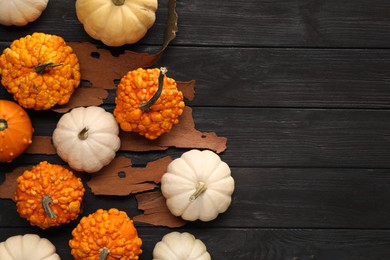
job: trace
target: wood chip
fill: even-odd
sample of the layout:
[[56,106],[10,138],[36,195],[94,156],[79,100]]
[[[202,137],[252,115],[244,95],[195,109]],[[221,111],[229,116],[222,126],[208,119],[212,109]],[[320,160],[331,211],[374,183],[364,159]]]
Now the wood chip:
[[138,168],[132,167],[132,163],[131,160],[125,157],[117,157],[107,166],[100,171],[93,174],[91,179],[87,183],[91,190],[95,195],[108,195],[125,196],[131,194],[152,190],[158,187],[162,176],[166,171],[168,164],[172,161],[171,157],[167,157],[148,163],[145,168]]
[[147,223],[156,226],[165,226],[173,228],[184,226],[187,222],[181,218],[173,215],[169,210],[166,205],[166,201],[161,192],[157,191],[152,192],[148,192],[135,195],[138,202],[138,209],[145,211],[143,214],[132,217],[134,221],[137,222]]

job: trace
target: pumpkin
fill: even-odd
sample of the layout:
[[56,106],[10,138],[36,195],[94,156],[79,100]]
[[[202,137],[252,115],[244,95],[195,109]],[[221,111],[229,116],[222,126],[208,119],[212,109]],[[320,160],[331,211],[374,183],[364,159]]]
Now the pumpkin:
[[67,162],[72,169],[79,171],[92,172],[96,172],[109,163],[115,158],[116,152],[120,148],[119,127],[113,115],[100,107],[93,106],[87,107],[78,107],[63,115],[58,122],[52,136],[52,140],[58,154],[63,160]]
[[80,66],[76,55],[71,47],[59,36],[42,33],[33,33],[12,42],[10,46],[4,50],[0,58],[0,67],[1,83],[20,105],[25,108],[30,108],[38,110],[47,110],[58,104],[62,105],[68,102],[75,88],[77,88],[80,82]]
[[165,235],[155,246],[153,250],[153,260],[211,260],[211,256],[207,251],[205,244],[201,240],[197,239],[191,234],[187,232],[182,233],[174,231]]
[[13,25],[19,26],[23,26],[38,19],[42,13],[46,8],[49,0],[4,0],[0,2],[0,24],[8,26]]
[[31,121],[26,111],[16,103],[11,101],[5,100],[0,100],[0,162],[11,162],[15,158],[24,152],[27,147],[32,143],[32,137],[34,129],[33,129]]
[[135,43],[144,37],[149,28],[151,28],[155,21],[155,15],[158,5],[157,0],[96,0],[92,1],[88,0],[76,0],[76,10],[77,18],[84,27],[84,29],[88,35],[97,40],[100,40],[108,46],[118,46]]
[[158,68],[148,69],[139,68],[129,72],[122,77],[117,87],[117,92],[115,100],[116,105],[113,113],[122,130],[129,132],[136,132],[152,140],[157,138],[161,135],[170,131],[173,126],[179,122],[179,117],[183,112],[184,106],[183,93],[177,89],[177,85],[175,80],[166,76],[166,68],[156,69]]
[[234,190],[234,180],[231,175],[231,171],[227,163],[223,162],[217,154],[211,151],[207,150],[202,151],[194,149],[182,154],[180,158],[177,158],[170,163],[167,168],[167,172],[163,174],[161,182],[161,190],[163,195],[166,199],[167,206],[173,215],[182,217],[184,219],[190,221],[198,220],[205,221],[210,221],[214,219],[221,213],[225,212],[231,203],[231,196]]
[[139,259],[139,256],[142,252],[141,246],[143,241],[139,237],[136,229],[133,224],[133,222],[124,211],[121,211],[115,208],[112,208],[108,210],[99,209],[95,212],[82,218],[77,226],[72,230],[72,238],[69,242],[69,246],[71,247],[71,253],[75,260],[89,259],[110,260],[119,259],[124,260]]
[[24,171],[17,179],[17,186],[15,196],[17,211],[22,218],[26,218],[32,226],[37,226],[43,229],[67,223],[77,218],[80,212],[81,205],[85,189],[84,188],[80,178],[76,177],[71,171],[60,165],[56,164],[51,164],[46,161],[43,161],[31,168],[33,169]]
[[35,234],[27,234],[23,235],[17,235],[10,237],[3,242],[0,243],[0,259],[3,260],[60,260],[59,256],[56,252],[55,246],[46,238],[42,238]]

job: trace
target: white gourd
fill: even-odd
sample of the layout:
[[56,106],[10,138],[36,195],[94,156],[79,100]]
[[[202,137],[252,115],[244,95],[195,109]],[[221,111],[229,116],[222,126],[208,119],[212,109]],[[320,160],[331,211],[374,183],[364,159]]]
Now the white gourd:
[[39,17],[46,8],[49,0],[0,0],[0,24],[8,26],[14,25],[17,26],[23,26],[30,22],[32,22],[39,18]]
[[234,180],[231,175],[231,171],[229,167],[225,162],[221,161],[220,157],[214,152],[207,150],[202,151],[194,149],[184,153],[181,157],[174,160],[168,165],[167,171],[163,176],[161,182],[161,189],[163,194],[166,199],[167,206],[173,215],[178,216],[186,220],[192,221],[197,220],[206,221],[210,221],[214,219],[221,213],[225,212],[231,203],[231,197],[234,190]]
[[149,28],[151,28],[155,21],[156,17],[155,13],[158,6],[157,0],[78,0],[76,2],[76,10],[77,18],[84,27],[84,29],[88,35],[97,40],[100,40],[108,46],[118,46],[135,43],[145,36]]
[[27,234],[23,235],[18,235],[10,237],[5,241],[0,243],[0,259],[3,260],[60,260],[59,256],[56,252],[55,246],[46,238],[42,238],[35,234]]
[[192,234],[186,232],[180,233],[175,231],[165,235],[155,246],[153,250],[153,260],[211,260],[211,256],[210,256],[204,243],[200,240],[195,238]]
[[95,106],[81,107],[75,108],[61,117],[53,133],[52,140],[58,154],[62,159],[68,163],[71,168],[77,171],[82,171],[90,173],[97,172],[112,161],[120,147],[119,127],[112,113],[107,112],[103,108]]

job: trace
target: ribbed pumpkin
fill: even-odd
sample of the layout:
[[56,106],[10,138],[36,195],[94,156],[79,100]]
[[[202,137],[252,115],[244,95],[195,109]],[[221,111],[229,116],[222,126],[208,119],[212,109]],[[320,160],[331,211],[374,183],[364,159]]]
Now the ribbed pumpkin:
[[116,260],[114,259],[128,260],[139,259],[139,256],[142,252],[141,246],[143,241],[138,236],[137,229],[133,226],[133,222],[124,211],[121,211],[115,208],[112,208],[108,210],[99,209],[95,212],[82,218],[77,226],[72,232],[72,238],[69,242],[69,246],[71,247],[71,253],[75,260],[91,259],[108,260]]
[[138,69],[128,72],[121,80],[117,88],[116,102],[116,106],[114,110],[114,115],[122,130],[128,132],[136,132],[144,136],[149,139],[156,139],[161,135],[170,131],[173,126],[179,122],[179,117],[183,112],[184,106],[183,93],[177,89],[177,85],[174,79],[165,76],[166,68],[156,69],[148,69],[138,68]]
[[15,158],[24,152],[27,147],[32,143],[32,137],[34,129],[33,129],[31,121],[26,111],[20,106],[16,103],[8,100],[0,100],[0,162],[11,162]]
[[43,161],[38,164],[33,166],[31,170],[26,170],[22,175],[17,178],[17,187],[15,195],[17,210],[21,217],[25,218],[34,226],[38,226],[43,229],[67,223],[77,218],[80,212],[81,205],[85,189],[84,188],[80,178],[76,177],[71,171],[60,165],[55,164],[51,164],[46,161]]

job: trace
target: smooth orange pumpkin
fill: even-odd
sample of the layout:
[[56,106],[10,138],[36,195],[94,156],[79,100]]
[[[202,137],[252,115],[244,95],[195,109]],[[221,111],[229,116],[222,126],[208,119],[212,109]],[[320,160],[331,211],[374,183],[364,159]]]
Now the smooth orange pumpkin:
[[29,116],[25,110],[20,106],[16,103],[8,100],[0,100],[0,162],[11,162],[15,158],[24,152],[27,147],[32,143],[32,135],[34,130]]

